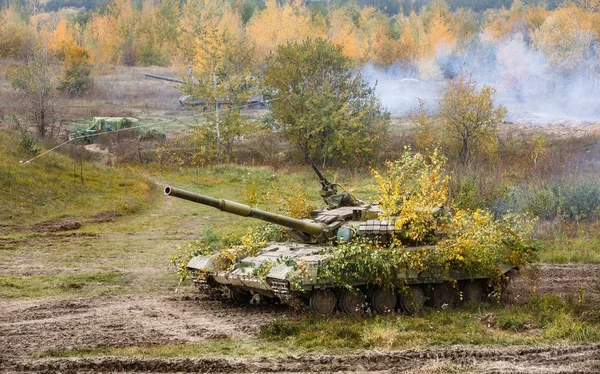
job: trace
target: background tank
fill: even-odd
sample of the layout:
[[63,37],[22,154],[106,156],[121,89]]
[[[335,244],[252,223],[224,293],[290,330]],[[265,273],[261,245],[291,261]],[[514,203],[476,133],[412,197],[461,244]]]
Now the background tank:
[[[329,255],[331,246],[342,240],[347,241],[361,237],[375,239],[382,243],[402,235],[401,231],[395,228],[394,221],[378,220],[382,211],[377,204],[365,204],[346,193],[338,195],[336,185],[327,182],[313,165],[319,176],[323,187],[321,194],[329,208],[313,212],[313,219],[297,219],[253,208],[243,204],[194,193],[170,187],[165,187],[165,194],[216,208],[224,212],[257,219],[287,227],[294,241],[290,242],[272,243],[263,248],[248,252],[224,249],[237,256],[234,263],[223,261],[223,252],[191,258],[187,266],[194,282],[201,291],[209,293],[217,287],[227,287],[231,298],[238,303],[249,302],[255,294],[266,300],[278,300],[293,306],[308,305],[311,310],[319,314],[331,314],[337,309],[345,313],[361,314],[368,304],[376,313],[388,313],[400,309],[409,313],[418,312],[427,302],[434,306],[451,305],[460,301],[459,290],[463,300],[481,300],[488,290],[487,274],[476,276],[453,273],[452,277],[459,283],[457,288],[442,279],[436,279],[408,268],[398,273],[397,278],[405,280],[407,286],[400,295],[394,292],[360,280],[354,281],[352,289],[339,289],[319,279],[319,266]],[[506,273],[515,267],[503,266],[502,272]],[[421,246],[406,249],[418,250]]]
[[[202,107],[203,111],[206,111],[210,109],[214,109],[215,105],[220,108],[229,106],[231,104],[224,98],[220,99],[216,103],[209,100],[191,95],[181,95],[178,100],[182,107]],[[267,108],[271,96],[267,94],[255,94],[245,103],[242,105],[246,108],[251,109],[258,109]],[[187,83],[180,79],[150,74],[145,74],[146,77],[171,82],[182,85]]]

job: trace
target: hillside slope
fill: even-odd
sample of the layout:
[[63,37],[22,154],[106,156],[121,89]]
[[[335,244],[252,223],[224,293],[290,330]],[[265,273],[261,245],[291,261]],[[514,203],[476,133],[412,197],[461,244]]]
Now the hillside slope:
[[21,136],[16,133],[4,131],[0,133],[0,184],[2,188],[0,195],[0,224],[8,226],[39,223],[67,216],[89,217],[108,212],[122,214],[136,211],[149,199],[155,189],[150,181],[129,169],[118,169],[100,166],[89,162],[80,162],[55,152],[49,153],[28,164],[19,162],[34,157],[35,153],[20,144]]

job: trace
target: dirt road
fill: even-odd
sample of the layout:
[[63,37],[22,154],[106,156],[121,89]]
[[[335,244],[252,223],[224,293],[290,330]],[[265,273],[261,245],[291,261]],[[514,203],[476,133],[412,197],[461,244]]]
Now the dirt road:
[[[198,296],[189,286],[179,294],[106,296],[74,299],[5,300],[0,311],[0,372],[83,372],[88,371],[111,372],[221,372],[225,373],[248,372],[304,372],[308,369],[314,372],[446,372],[453,368],[463,372],[508,373],[555,373],[600,372],[600,345],[545,347],[514,347],[498,349],[466,347],[453,347],[437,349],[373,352],[343,356],[289,356],[277,357],[177,359],[110,357],[92,358],[30,359],[39,353],[50,354],[55,351],[192,343],[222,338],[245,339],[255,336],[262,326],[270,323],[277,317],[290,313],[284,306],[233,306]],[[577,294],[581,281],[600,273],[600,265],[541,265],[534,278],[538,292],[552,292],[562,294]],[[510,290],[510,295],[518,299],[526,297],[531,283],[517,278]]]

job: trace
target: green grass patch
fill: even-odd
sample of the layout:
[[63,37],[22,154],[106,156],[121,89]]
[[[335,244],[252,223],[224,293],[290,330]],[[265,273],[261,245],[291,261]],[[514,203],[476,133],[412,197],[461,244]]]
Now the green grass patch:
[[[278,213],[281,203],[272,197],[275,195],[287,195],[300,194],[305,195],[309,203],[316,208],[324,208],[325,204],[319,194],[321,187],[317,176],[310,167],[273,170],[266,167],[249,167],[231,164],[209,166],[202,168],[174,168],[157,165],[148,167],[144,170],[152,177],[167,185],[216,198],[222,198],[242,203],[260,209]],[[220,234],[244,235],[248,227],[260,225],[261,221],[220,212],[211,207],[182,200],[173,203],[180,208],[179,218],[211,216],[211,227]],[[364,198],[367,203],[374,199],[375,189],[374,181],[368,173],[345,173],[324,171],[325,176],[332,182],[339,183],[358,198]]]
[[[236,356],[240,357],[249,356],[276,356],[290,354],[291,346],[261,339],[235,340],[227,338],[220,339],[212,339],[208,341],[193,344],[141,346],[118,348],[98,348],[82,349],[60,350],[52,350],[40,353],[35,356],[36,358],[53,357],[119,356],[136,357],[196,357],[200,356],[221,357],[227,357]],[[295,349],[294,353],[308,353],[318,350]]]
[[545,227],[541,227],[538,234],[540,245],[540,251],[538,252],[539,262],[546,263],[577,263],[600,264],[600,221],[593,221],[591,222],[549,223]]
[[32,298],[78,294],[79,295],[95,295],[114,294],[124,292],[127,288],[128,282],[122,273],[115,272],[100,272],[96,273],[72,274],[41,275],[25,276],[0,275],[0,298]]
[[549,240],[540,240],[539,262],[546,263],[577,263],[600,264],[600,238],[577,237],[575,238],[557,238]]
[[575,343],[587,343],[600,341],[600,321],[585,317],[590,313],[584,307],[566,302],[554,296],[545,296],[535,299],[523,306],[505,306],[494,304],[486,304],[465,306],[457,310],[448,309],[439,311],[428,309],[415,316],[393,315],[362,318],[343,316],[326,318],[314,316],[308,316],[298,319],[281,318],[262,331],[261,338],[273,341],[283,341],[292,346],[303,348],[319,347],[323,349],[340,348],[358,349],[377,348],[394,348],[421,347],[458,344],[495,345]]
[[33,158],[37,153],[20,145],[18,132],[1,132],[0,137],[0,183],[3,187],[0,197],[0,221],[12,224],[31,224],[54,219],[64,216],[93,216],[103,212],[110,211],[126,214],[138,211],[150,198],[156,189],[153,184],[135,170],[128,168],[112,168],[85,161],[81,163],[56,152],[49,153],[25,165],[19,162]]

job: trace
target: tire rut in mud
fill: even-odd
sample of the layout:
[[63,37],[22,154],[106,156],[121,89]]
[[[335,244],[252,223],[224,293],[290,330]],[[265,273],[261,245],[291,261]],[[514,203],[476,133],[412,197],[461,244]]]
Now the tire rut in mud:
[[478,367],[487,373],[528,372],[568,373],[593,372],[600,367],[600,344],[560,347],[516,347],[496,349],[477,349],[458,347],[439,349],[411,350],[339,356],[329,355],[235,358],[176,358],[172,359],[117,357],[87,358],[70,358],[4,362],[4,369],[8,372],[114,372],[146,372],[165,373],[188,372],[233,373],[290,373],[315,372],[378,372],[382,371],[407,372],[434,362],[450,362],[463,367]]

